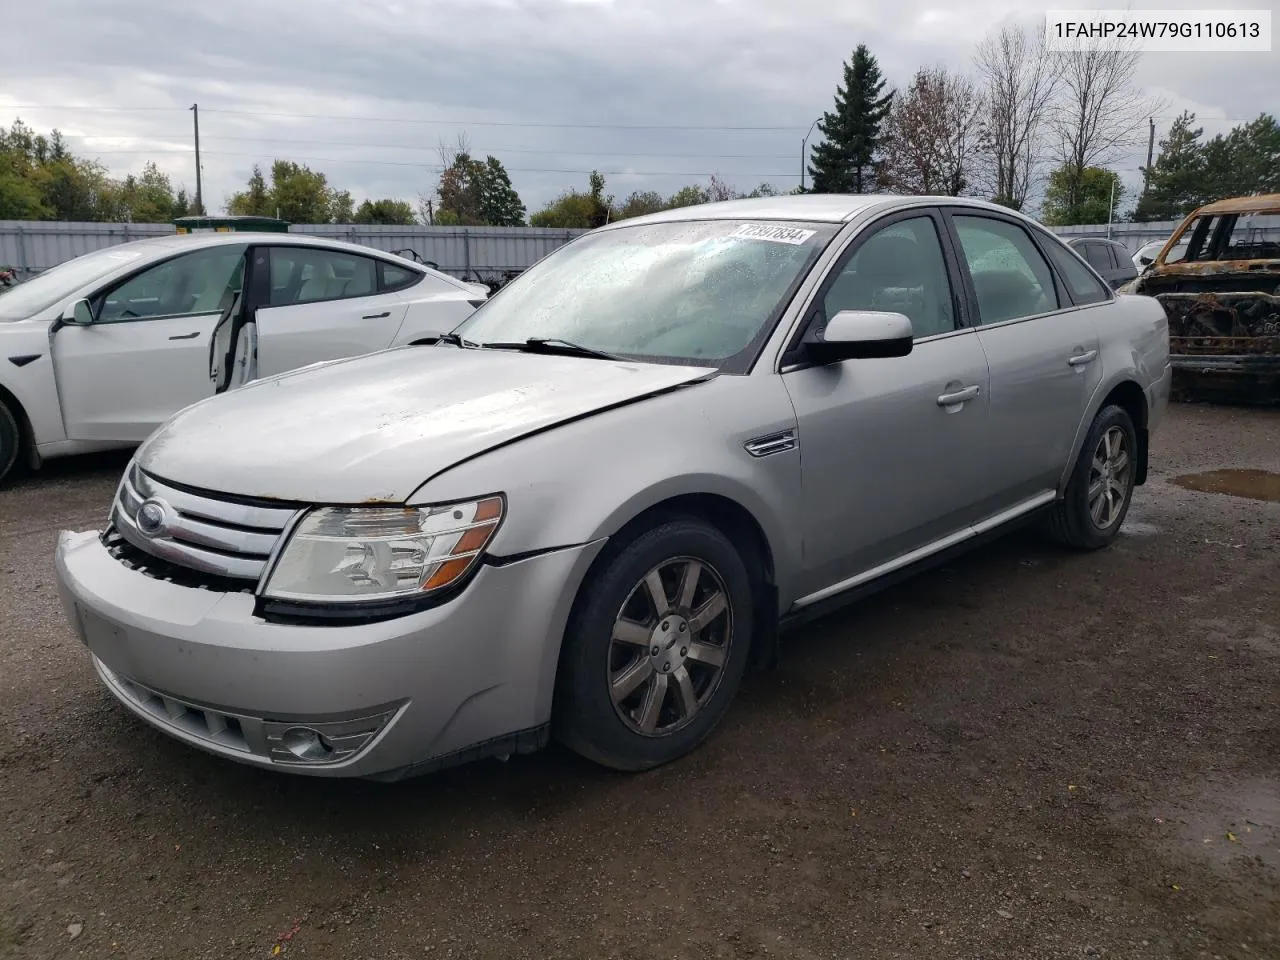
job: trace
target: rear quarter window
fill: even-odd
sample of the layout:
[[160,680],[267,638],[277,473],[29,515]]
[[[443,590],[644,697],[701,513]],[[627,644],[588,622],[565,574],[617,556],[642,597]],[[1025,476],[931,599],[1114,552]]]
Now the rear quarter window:
[[395,292],[409,288],[422,281],[427,275],[407,267],[400,266],[382,261],[378,261],[379,277],[378,287],[380,293]]
[[1041,243],[1055,268],[1062,278],[1074,305],[1084,305],[1102,302],[1110,300],[1110,295],[1105,285],[1085,266],[1074,252],[1056,239],[1048,236],[1040,236]]

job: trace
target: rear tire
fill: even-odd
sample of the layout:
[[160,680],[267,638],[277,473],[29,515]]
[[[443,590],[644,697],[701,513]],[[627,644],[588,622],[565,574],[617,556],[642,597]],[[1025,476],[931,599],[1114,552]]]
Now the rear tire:
[[747,565],[723,532],[693,517],[666,520],[617,549],[584,585],[567,629],[558,675],[553,727],[557,739],[589,760],[617,770],[640,772],[685,756],[706,739],[727,712],[747,666],[754,627],[753,587]]
[[17,417],[7,404],[0,400],[0,485],[15,472],[22,446],[22,434]]
[[1073,469],[1063,498],[1055,504],[1046,524],[1047,535],[1062,545],[1078,550],[1092,551],[1108,546],[1118,534],[1131,503],[1137,472],[1138,447],[1135,427],[1129,414],[1119,406],[1109,405],[1098,413],[1085,440]]

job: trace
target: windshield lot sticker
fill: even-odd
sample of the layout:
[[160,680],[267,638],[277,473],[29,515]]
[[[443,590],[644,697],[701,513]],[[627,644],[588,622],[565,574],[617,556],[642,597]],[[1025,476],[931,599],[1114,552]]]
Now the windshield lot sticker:
[[731,236],[739,238],[755,239],[796,245],[800,245],[804,243],[815,234],[816,230],[779,226],[743,224]]

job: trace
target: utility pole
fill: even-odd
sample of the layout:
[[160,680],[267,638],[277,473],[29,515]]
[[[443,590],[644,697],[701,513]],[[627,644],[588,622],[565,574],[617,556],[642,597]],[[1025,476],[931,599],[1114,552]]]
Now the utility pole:
[[1154,118],[1149,118],[1149,139],[1146,166],[1144,169],[1144,192],[1148,188],[1151,167],[1153,162],[1153,156],[1155,137],[1155,127]]
[[428,215],[428,225],[434,225],[434,216],[433,201],[429,199],[426,200],[426,204]]
[[204,209],[202,199],[202,180],[198,118],[198,104],[194,104],[190,108],[193,113],[195,158],[196,170],[196,215],[204,215]]

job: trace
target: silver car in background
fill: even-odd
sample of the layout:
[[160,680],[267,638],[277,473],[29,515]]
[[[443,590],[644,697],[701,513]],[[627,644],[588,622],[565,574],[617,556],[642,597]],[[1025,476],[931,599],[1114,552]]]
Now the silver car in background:
[[1010,527],[1037,518],[1063,544],[1090,551],[1113,541],[1147,469],[1148,438],[1167,408],[1170,374],[1165,313],[1151,298],[1118,296],[1063,243],[1030,219],[991,204],[954,198],[808,195],[697,206],[621,222],[568,243],[498,293],[442,340],[269,378],[185,409],[155,433],[127,466],[105,531],[61,534],[56,563],[64,604],[106,687],[138,716],[184,742],[242,762],[305,774],[393,779],[468,760],[536,750],[552,735],[588,758],[624,771],[650,768],[692,751],[725,714],[750,663],[769,661],[779,627],[815,615]]

